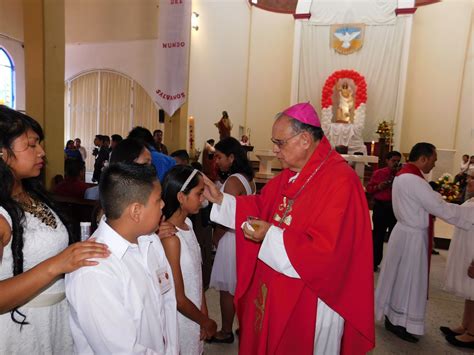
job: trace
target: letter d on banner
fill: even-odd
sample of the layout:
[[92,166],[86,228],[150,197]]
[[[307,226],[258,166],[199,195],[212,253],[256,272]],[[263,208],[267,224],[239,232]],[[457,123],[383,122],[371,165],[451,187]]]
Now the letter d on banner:
[[159,10],[157,52],[157,77],[155,81],[155,99],[159,106],[170,116],[171,116],[182,106],[186,99],[187,79],[188,74],[191,20],[192,0],[159,0]]

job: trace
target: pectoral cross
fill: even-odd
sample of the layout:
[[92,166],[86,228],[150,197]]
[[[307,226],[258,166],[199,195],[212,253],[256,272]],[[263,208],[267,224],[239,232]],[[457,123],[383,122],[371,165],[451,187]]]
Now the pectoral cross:
[[292,210],[292,206],[295,200],[291,199],[288,202],[286,197],[283,197],[283,201],[279,206],[279,211],[283,211],[284,210],[282,217],[281,218],[277,211],[274,216],[273,219],[280,224],[277,226],[281,226],[282,222],[288,226],[290,225],[292,221],[292,217],[290,214]]

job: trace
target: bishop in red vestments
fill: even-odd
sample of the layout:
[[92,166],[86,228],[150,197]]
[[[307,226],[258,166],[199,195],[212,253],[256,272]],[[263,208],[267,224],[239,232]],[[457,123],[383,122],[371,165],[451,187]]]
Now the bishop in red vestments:
[[309,103],[293,105],[278,116],[272,130],[273,150],[284,168],[281,174],[270,180],[259,195],[234,197],[222,193],[207,179],[205,196],[214,204],[211,219],[236,229],[237,279],[235,303],[240,326],[240,354],[364,354],[374,347],[374,319],[371,227],[366,199],[361,183],[355,173],[341,156],[333,150],[322,132],[316,112]]

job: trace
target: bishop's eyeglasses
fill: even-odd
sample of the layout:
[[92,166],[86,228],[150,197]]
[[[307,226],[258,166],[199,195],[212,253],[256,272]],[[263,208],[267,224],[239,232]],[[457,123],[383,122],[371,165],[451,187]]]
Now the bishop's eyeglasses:
[[293,135],[286,139],[279,139],[271,138],[271,142],[280,148],[281,148],[285,145],[286,145],[288,141],[289,141],[295,137],[301,134],[302,133],[301,131]]

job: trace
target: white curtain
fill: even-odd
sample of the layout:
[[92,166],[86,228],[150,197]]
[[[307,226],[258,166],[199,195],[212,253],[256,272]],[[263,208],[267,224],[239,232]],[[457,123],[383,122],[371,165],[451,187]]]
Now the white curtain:
[[109,72],[101,72],[100,79],[100,105],[99,130],[100,134],[105,134],[110,136],[113,134],[118,134],[125,138],[130,130],[131,124],[131,94],[132,80],[120,74]]
[[311,22],[321,25],[360,23],[371,25],[386,25],[395,23],[396,19],[395,9],[398,7],[398,0],[313,0],[311,7]]
[[134,91],[134,115],[133,126],[140,126],[148,128],[152,132],[160,127],[158,113],[158,108],[155,102],[153,102],[151,98],[145,90],[139,85],[135,84]]
[[159,127],[157,105],[143,88],[136,82],[122,74],[104,70],[91,72],[79,76],[66,83],[65,90],[66,140],[78,138],[82,139],[82,145],[89,152],[86,161],[86,169],[90,172],[93,168],[94,158],[91,153],[94,147],[93,143],[95,135],[100,134],[107,135],[120,134],[124,139],[133,127],[139,125],[147,128],[152,132]]
[[309,22],[303,23],[301,34],[300,67],[298,85],[298,102],[310,101],[321,113],[321,91],[327,78],[335,71],[343,69],[351,69],[355,70],[365,77],[367,84],[367,95],[365,127],[363,131],[363,137],[365,141],[375,140],[379,137],[375,133],[379,122],[384,120],[390,121],[395,119],[395,114],[400,76],[400,66],[406,18],[398,17],[394,25],[366,25],[365,30],[365,36],[363,46],[359,51],[348,55],[342,55],[335,52],[330,46],[330,26],[313,24]]
[[[69,120],[69,125],[65,125],[69,128],[69,132],[66,132],[66,139],[71,139],[80,138],[82,146],[87,150],[86,169],[88,171],[92,170],[94,162],[94,158],[91,153],[94,146],[93,142],[98,129],[98,117],[97,113],[98,107],[98,95],[99,73],[95,72],[89,74],[80,76],[70,83],[70,107],[66,107],[66,116]],[[68,93],[66,85],[66,98]]]

